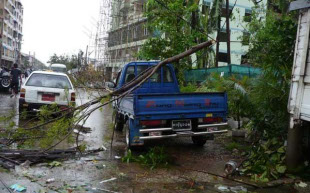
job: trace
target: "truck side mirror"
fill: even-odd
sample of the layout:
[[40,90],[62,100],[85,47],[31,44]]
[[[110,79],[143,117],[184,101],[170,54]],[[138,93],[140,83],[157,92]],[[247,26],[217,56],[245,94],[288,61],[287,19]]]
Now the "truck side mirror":
[[106,81],[105,86],[111,89],[115,88],[116,86],[117,85],[113,82],[107,82]]

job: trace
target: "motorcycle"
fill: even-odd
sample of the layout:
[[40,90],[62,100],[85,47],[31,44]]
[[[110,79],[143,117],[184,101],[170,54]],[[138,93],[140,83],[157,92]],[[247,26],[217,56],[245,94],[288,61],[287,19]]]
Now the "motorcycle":
[[8,90],[10,87],[11,81],[11,77],[9,72],[4,69],[0,69],[0,88],[5,89],[3,90]]

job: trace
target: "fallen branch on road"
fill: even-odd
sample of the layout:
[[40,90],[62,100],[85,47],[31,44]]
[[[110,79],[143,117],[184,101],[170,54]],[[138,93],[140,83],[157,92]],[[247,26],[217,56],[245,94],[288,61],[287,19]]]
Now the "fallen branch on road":
[[[71,149],[58,150],[54,150],[46,152],[42,152],[41,150],[14,150],[8,149],[0,150],[0,165],[4,166],[6,168],[8,167],[13,168],[17,165],[19,165],[27,161],[30,161],[32,165],[33,164],[34,164],[46,161],[50,161],[60,159],[73,158],[79,156],[85,156],[103,151],[104,151],[102,148],[91,150],[84,151],[82,154],[80,154],[78,148],[69,148]],[[6,164],[9,162],[11,164]]]

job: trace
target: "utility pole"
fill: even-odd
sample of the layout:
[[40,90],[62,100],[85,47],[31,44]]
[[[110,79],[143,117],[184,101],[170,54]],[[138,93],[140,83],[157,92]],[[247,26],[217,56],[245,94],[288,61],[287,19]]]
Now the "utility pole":
[[1,40],[0,45],[0,67],[2,67],[2,56],[3,52],[2,54],[3,46],[3,36],[4,24],[4,20],[5,19],[1,18],[1,27],[0,38],[1,38],[0,42]]
[[230,15],[229,4],[229,0],[226,0],[226,26],[227,42],[227,62],[229,66],[231,63],[231,58],[230,43]]
[[85,67],[88,63],[88,46],[87,44],[86,50],[85,61],[84,60]]
[[221,15],[219,14],[217,22],[217,31],[216,46],[216,58],[215,67],[218,67],[219,57],[219,47],[220,45],[219,38],[221,27]]
[[33,66],[36,67],[36,55],[34,51],[33,64]]

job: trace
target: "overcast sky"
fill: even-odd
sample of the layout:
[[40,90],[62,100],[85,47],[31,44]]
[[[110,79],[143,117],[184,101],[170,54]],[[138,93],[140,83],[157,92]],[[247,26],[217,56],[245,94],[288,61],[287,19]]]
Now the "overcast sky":
[[24,33],[22,48],[22,52],[27,53],[31,52],[31,54],[35,53],[38,59],[45,63],[49,60],[49,57],[55,53],[58,54],[68,54],[77,53],[79,49],[85,50],[87,45],[90,43],[90,39],[87,35],[92,34],[87,29],[95,33],[96,29],[95,24],[97,23],[94,19],[98,20],[100,5],[100,0],[21,0],[24,7],[24,12],[23,35]]

